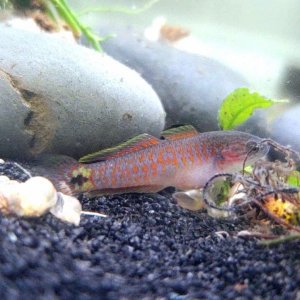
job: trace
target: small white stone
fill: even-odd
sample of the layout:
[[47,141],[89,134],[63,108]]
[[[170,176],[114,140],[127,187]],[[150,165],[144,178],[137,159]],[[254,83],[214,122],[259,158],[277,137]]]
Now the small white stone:
[[176,200],[178,205],[183,208],[193,211],[196,211],[205,208],[204,199],[203,201],[202,192],[200,189],[192,189],[194,190],[189,190],[181,192],[177,192],[172,195],[175,200]]
[[14,243],[15,242],[19,239],[18,238],[13,232],[10,232],[10,234],[9,232],[7,236],[10,241]]
[[57,194],[56,190],[51,182],[47,179],[43,177],[32,177],[24,183],[21,183],[17,191],[16,197],[19,204],[19,210],[16,206],[14,211],[17,215],[24,216],[40,216],[47,212],[51,208],[56,204],[57,200]]
[[208,215],[216,219],[224,219],[233,217],[233,213],[230,211],[216,209],[208,206],[206,207]]
[[19,201],[16,196],[20,183],[14,180],[6,180],[5,178],[1,178],[4,180],[0,183],[0,209],[1,213],[5,214],[9,214],[13,213],[14,214],[15,207],[19,207]]
[[10,181],[9,177],[5,176],[6,175],[1,175],[0,178],[0,184],[6,182]]
[[62,220],[63,221],[74,224],[74,225],[78,226],[80,222],[80,217],[82,209],[82,207],[79,201],[79,200],[74,197],[66,195],[62,193],[58,193],[58,199],[56,205],[50,209],[50,212],[56,217]]
[[6,162],[2,159],[0,159],[0,164],[4,164]]

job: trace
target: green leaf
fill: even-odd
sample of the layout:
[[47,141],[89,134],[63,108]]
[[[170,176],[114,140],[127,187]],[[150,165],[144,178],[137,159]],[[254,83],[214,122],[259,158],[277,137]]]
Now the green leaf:
[[228,130],[232,129],[246,121],[253,113],[255,109],[271,107],[273,104],[280,103],[285,103],[289,101],[285,100],[279,100],[269,99],[263,96],[256,92],[250,92],[248,88],[238,88],[226,97],[223,102],[219,111],[218,119],[220,128],[224,130]]
[[287,183],[292,186],[295,187],[299,187],[300,185],[300,173],[297,171],[292,171],[287,178]]
[[252,174],[253,170],[253,167],[249,165],[244,168],[244,172],[251,174]]

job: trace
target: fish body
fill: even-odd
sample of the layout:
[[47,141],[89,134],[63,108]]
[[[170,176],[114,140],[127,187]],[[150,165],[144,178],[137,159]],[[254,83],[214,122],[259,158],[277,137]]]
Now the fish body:
[[162,132],[163,140],[146,134],[140,136],[122,145],[84,157],[78,162],[70,158],[63,158],[48,168],[43,165],[37,166],[37,173],[51,179],[57,189],[65,193],[74,195],[82,193],[99,194],[114,194],[130,192],[156,192],[170,186],[181,190],[196,189],[202,187],[210,177],[217,173],[230,172],[241,170],[246,156],[253,147],[257,147],[256,151],[249,155],[249,160],[253,161],[264,156],[268,151],[268,146],[260,143],[261,139],[249,134],[236,131],[199,133],[192,126],[183,126],[178,129]]

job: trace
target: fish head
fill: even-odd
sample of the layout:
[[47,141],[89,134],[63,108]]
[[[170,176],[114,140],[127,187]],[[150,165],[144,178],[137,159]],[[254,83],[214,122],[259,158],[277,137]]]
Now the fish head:
[[242,170],[244,161],[246,162],[246,165],[250,165],[259,159],[263,158],[267,154],[269,150],[269,145],[265,143],[262,143],[262,139],[256,136],[247,133],[236,131],[223,132],[223,136],[219,138],[218,146],[218,156],[220,160],[218,165],[219,165],[221,169],[220,171],[233,171]]

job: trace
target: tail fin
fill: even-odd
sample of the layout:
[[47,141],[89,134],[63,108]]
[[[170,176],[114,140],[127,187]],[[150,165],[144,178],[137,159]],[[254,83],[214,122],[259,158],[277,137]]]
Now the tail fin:
[[70,174],[71,170],[72,170],[78,166],[78,162],[74,159],[70,157],[62,155],[44,155],[39,157],[33,161],[26,163],[26,166],[33,176],[42,176],[50,180],[54,185],[57,190],[64,193],[68,195],[75,195],[74,190],[70,181],[71,177]]

